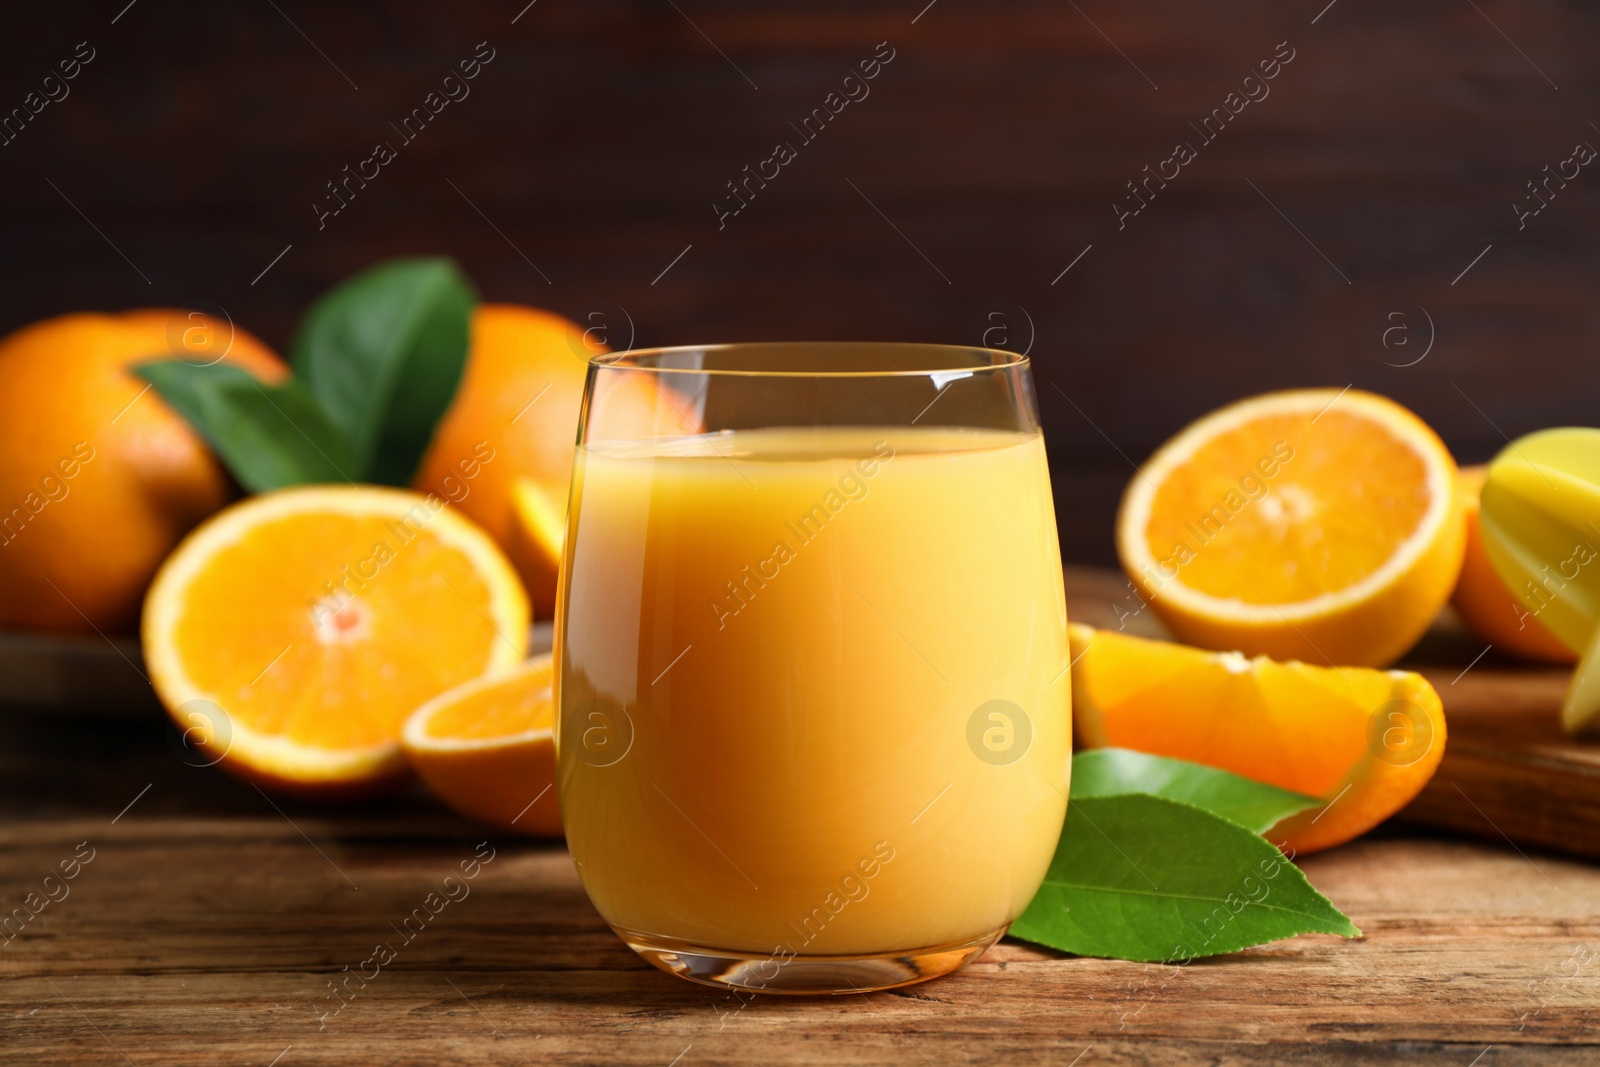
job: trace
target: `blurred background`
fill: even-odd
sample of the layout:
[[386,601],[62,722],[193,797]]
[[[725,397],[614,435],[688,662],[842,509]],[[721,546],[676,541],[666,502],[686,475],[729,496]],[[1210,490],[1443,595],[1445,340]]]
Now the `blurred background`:
[[[1134,464],[1188,420],[1243,394],[1298,385],[1353,385],[1394,396],[1437,428],[1462,462],[1482,461],[1520,432],[1595,420],[1600,169],[1586,166],[1600,140],[1600,8],[1555,0],[1292,0],[1286,3],[1073,0],[781,2],[714,0],[559,0],[351,5],[265,0],[233,5],[116,0],[15,9],[0,43],[0,255],[9,268],[0,296],[0,333],[60,312],[162,305],[222,311],[282,352],[305,305],[328,286],[385,255],[434,252],[456,257],[487,299],[535,304],[602,328],[613,346],[775,339],[856,339],[986,343],[1032,354],[1068,560],[1111,562],[1111,515]],[[794,151],[770,178],[780,141]]]

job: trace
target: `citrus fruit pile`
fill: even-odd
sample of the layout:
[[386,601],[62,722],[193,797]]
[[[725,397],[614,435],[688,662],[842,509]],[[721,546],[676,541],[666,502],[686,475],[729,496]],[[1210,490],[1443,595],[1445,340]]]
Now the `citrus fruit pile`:
[[[22,329],[0,343],[0,499],[17,502],[0,536],[0,628],[115,633],[139,629],[149,680],[177,727],[190,762],[218,766],[265,788],[327,798],[377,793],[416,773],[457,810],[514,831],[546,836],[562,832],[554,790],[550,657],[526,660],[531,619],[552,615],[587,357],[606,351],[595,332],[538,308],[471,303],[470,287],[447,261],[392,261],[339,286],[308,314],[291,365],[221,316],[167,309],[62,316]],[[292,474],[229,507],[272,468],[234,466],[226,439],[237,382],[254,382],[282,421],[260,445],[314,450],[343,477],[355,452],[336,450],[324,434],[348,410],[370,421],[387,417],[417,443],[415,473],[392,485],[300,484]],[[460,378],[436,422],[408,428],[404,395],[373,401],[339,393],[341,377],[377,395],[383,373],[353,373],[360,357],[317,367],[317,317],[336,348],[363,344],[418,381]],[[638,387],[621,402],[648,427],[661,398]],[[301,416],[306,394],[291,391],[323,373],[322,415]],[[407,339],[395,307],[435,321]],[[177,381],[148,369],[161,362],[181,364]],[[439,339],[453,331],[462,339],[454,354]],[[670,425],[683,425],[676,407],[661,404]],[[407,298],[406,281],[435,303]]]
[[[1420,674],[1384,669],[1411,648],[1449,602],[1466,627],[1501,652],[1537,661],[1570,665],[1594,621],[1572,607],[1590,600],[1568,596],[1550,617],[1564,627],[1557,635],[1507,582],[1506,573],[1552,582],[1527,560],[1583,551],[1584,537],[1539,512],[1567,501],[1550,477],[1555,466],[1576,467],[1590,497],[1600,499],[1591,460],[1600,453],[1600,431],[1546,431],[1523,442],[1548,462],[1539,468],[1516,443],[1506,451],[1497,524],[1484,531],[1485,468],[1458,469],[1446,447],[1418,417],[1389,399],[1350,388],[1276,392],[1243,400],[1201,418],[1161,446],[1130,482],[1117,517],[1116,546],[1129,580],[1173,635],[1193,647],[1073,626],[1073,698],[1080,744],[1122,747],[1198,762],[1323,799],[1324,804],[1273,828],[1270,838],[1302,853],[1347,841],[1398,811],[1425,786],[1441,760],[1447,731],[1440,697]],[[1581,670],[1566,712],[1569,728],[1591,722],[1600,706],[1600,670]],[[1518,556],[1510,526],[1556,531],[1540,551]],[[1584,560],[1568,561],[1575,578]]]
[[[455,809],[517,833],[561,834],[554,784],[552,669],[549,656],[526,660],[532,619],[552,617],[588,358],[606,351],[603,329],[531,307],[478,303],[471,284],[448,259],[406,258],[386,261],[338,285],[309,308],[286,361],[227,319],[171,309],[69,315],[32,325],[0,341],[0,499],[18,502],[0,529],[0,628],[118,633],[139,627],[150,682],[178,729],[186,761],[220,767],[265,788],[328,797],[372,794],[416,774]],[[683,406],[644,375],[627,376],[598,398],[618,422],[648,432],[695,432]]]
[[[375,792],[414,773],[459,812],[509,830],[547,836],[562,831],[554,787],[554,670],[549,655],[527,660],[530,621],[552,616],[587,357],[606,351],[593,332],[538,308],[476,303],[470,286],[446,260],[386,263],[334,289],[309,312],[287,362],[228,320],[173,309],[70,315],[26,327],[0,342],[0,496],[17,504],[0,522],[0,627],[126,633],[138,618],[151,683],[197,757],[265,787],[329,797]],[[1353,389],[1303,389],[1247,398],[1200,419],[1163,445],[1130,482],[1116,520],[1116,548],[1132,585],[1183,645],[1073,626],[1072,686],[1080,744],[1129,748],[1204,763],[1324,800],[1273,829],[1271,839],[1296,852],[1325,848],[1364,832],[1411,800],[1438,766],[1447,732],[1438,694],[1418,674],[1385,669],[1415,643],[1449,601],[1466,625],[1506,653],[1572,664],[1594,621],[1564,605],[1546,628],[1502,576],[1521,571],[1506,516],[1540,506],[1538,485],[1522,493],[1512,464],[1462,470],[1423,421],[1390,399]],[[642,376],[629,376],[602,400],[647,432],[694,433],[693,420]],[[1600,705],[1600,666],[1583,688],[1572,721],[1588,723]]]

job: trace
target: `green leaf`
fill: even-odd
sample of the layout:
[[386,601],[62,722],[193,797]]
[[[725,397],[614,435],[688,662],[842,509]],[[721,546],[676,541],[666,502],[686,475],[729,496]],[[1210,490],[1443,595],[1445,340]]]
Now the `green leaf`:
[[1321,799],[1293,792],[1204,765],[1118,748],[1104,748],[1080,752],[1073,757],[1070,799],[1145,793],[1185,802],[1228,819],[1261,834],[1283,819],[1321,804]]
[[292,348],[291,364],[349,445],[355,480],[408,485],[440,419],[454,397],[468,353],[470,315],[476,298],[470,283],[450,260],[439,258],[393,259],[348,279],[321,297],[307,313]]
[[268,386],[237,367],[222,364],[196,365],[176,360],[156,360],[133,367],[210,444],[245,489],[258,492],[294,484],[346,481],[354,466],[347,447],[312,396],[300,385]]
[[1272,845],[1235,823],[1189,804],[1150,795],[1072,798],[1061,840],[1040,892],[1010,930],[1012,936],[1078,955],[1152,962],[1182,960],[1221,954],[1307,932],[1359,936],[1360,930],[1308,883],[1303,874]]

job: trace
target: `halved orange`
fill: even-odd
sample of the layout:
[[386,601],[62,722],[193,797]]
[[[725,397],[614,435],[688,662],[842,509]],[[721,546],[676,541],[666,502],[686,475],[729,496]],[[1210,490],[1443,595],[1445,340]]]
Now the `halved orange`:
[[1418,640],[1450,595],[1463,557],[1464,529],[1454,461],[1437,435],[1409,411],[1389,399],[1356,390],[1310,389],[1265,394],[1229,405],[1189,426],[1157,451],[1128,485],[1117,519],[1117,549],[1126,572],[1175,636],[1194,645],[1325,664],[1386,666]]
[[1478,636],[1498,649],[1530,660],[1565,665],[1576,664],[1579,655],[1559,640],[1519,599],[1495,569],[1485,548],[1480,528],[1480,498],[1487,474],[1487,466],[1461,468],[1460,480],[1464,504],[1466,544],[1462,567],[1451,602],[1464,623]]
[[1204,764],[1325,800],[1325,804],[1284,820],[1265,835],[1274,843],[1300,853],[1332,847],[1361,834],[1404,807],[1431,778],[1443,754],[1447,729],[1439,695],[1421,674],[1360,668],[1324,668],[1227,652],[1213,652],[1071,624],[1072,697],[1079,747],[1121,747]]
[[511,669],[468,681],[428,701],[407,720],[401,740],[416,772],[455,811],[507,830],[536,836],[559,837],[563,831],[555,787],[553,676],[552,656],[547,652]]
[[461,682],[518,662],[525,656],[530,621],[528,600],[511,566],[485,533],[439,498],[384,488],[312,486],[265,493],[222,511],[190,534],[160,569],[145,603],[141,635],[151,683],[190,744],[209,761],[257,782],[318,792],[358,792],[404,774],[408,766],[399,741],[403,721],[419,704]]

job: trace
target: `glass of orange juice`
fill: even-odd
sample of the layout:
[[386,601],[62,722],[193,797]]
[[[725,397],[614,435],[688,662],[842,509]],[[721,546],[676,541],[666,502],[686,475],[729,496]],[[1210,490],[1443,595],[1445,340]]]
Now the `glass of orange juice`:
[[698,982],[775,993],[837,993],[885,988],[944,975],[983,953],[1028,903],[1040,884],[1063,829],[1070,764],[1069,652],[1062,571],[1047,466],[1027,359],[1004,351],[930,345],[789,343],[641,350],[595,357],[590,364],[570,501],[556,628],[559,786],[567,839],[583,883],[599,913],[628,945],[658,967]]

